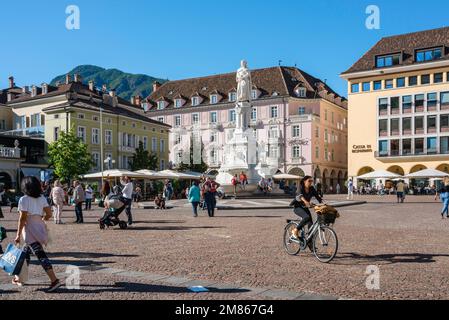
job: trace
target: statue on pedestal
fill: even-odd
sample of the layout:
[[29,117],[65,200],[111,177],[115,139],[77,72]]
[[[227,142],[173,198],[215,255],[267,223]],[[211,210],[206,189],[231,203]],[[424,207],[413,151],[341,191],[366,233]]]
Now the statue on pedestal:
[[252,85],[251,74],[247,66],[247,62],[243,59],[241,62],[241,67],[238,69],[236,77],[237,83],[237,102],[251,102],[252,98],[251,92],[252,90]]

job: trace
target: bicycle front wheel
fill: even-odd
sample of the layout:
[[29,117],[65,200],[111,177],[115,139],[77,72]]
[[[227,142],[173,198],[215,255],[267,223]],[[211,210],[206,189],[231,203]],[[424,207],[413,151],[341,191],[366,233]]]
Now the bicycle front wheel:
[[315,256],[320,262],[324,263],[328,263],[332,261],[335,257],[337,253],[338,249],[338,240],[337,236],[335,232],[332,228],[323,225],[319,227],[314,236],[312,241],[313,247],[313,252]]
[[300,252],[301,248],[301,246],[299,240],[295,239],[293,239],[292,235],[292,231],[297,228],[297,224],[293,223],[289,223],[285,228],[284,232],[283,241],[284,247],[286,251],[289,255],[296,255]]

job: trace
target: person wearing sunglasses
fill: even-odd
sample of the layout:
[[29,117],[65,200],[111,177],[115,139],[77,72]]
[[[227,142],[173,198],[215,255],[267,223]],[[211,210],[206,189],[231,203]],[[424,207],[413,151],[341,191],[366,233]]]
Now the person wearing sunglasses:
[[299,189],[299,193],[296,198],[297,203],[298,201],[298,206],[295,207],[294,212],[297,215],[302,219],[297,228],[292,231],[292,235],[299,240],[299,232],[306,224],[309,228],[313,225],[312,220],[312,216],[309,208],[313,207],[312,198],[316,198],[319,203],[324,203],[321,197],[313,186],[314,182],[313,178],[310,176],[305,176],[300,183]]

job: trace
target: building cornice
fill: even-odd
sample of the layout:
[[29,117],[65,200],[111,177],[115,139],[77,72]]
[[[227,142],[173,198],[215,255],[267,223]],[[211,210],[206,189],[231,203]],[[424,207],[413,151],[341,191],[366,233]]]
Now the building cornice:
[[416,71],[420,71],[424,70],[437,68],[442,67],[449,67],[449,60],[443,60],[441,61],[428,62],[426,63],[409,65],[405,66],[398,66],[379,69],[344,74],[340,74],[340,77],[345,80],[349,80],[367,77],[370,77],[386,75],[400,73]]

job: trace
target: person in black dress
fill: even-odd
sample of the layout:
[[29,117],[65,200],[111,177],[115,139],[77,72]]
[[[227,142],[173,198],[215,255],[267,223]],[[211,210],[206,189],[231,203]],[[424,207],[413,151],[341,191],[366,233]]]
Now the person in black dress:
[[313,206],[311,200],[315,197],[319,203],[323,203],[322,197],[318,194],[317,190],[313,187],[314,181],[311,176],[306,176],[301,180],[299,188],[299,193],[296,199],[299,203],[299,206],[294,209],[295,214],[302,218],[302,219],[298,226],[292,233],[294,237],[299,238],[299,232],[306,224],[310,228],[312,225],[312,216],[309,208]]

